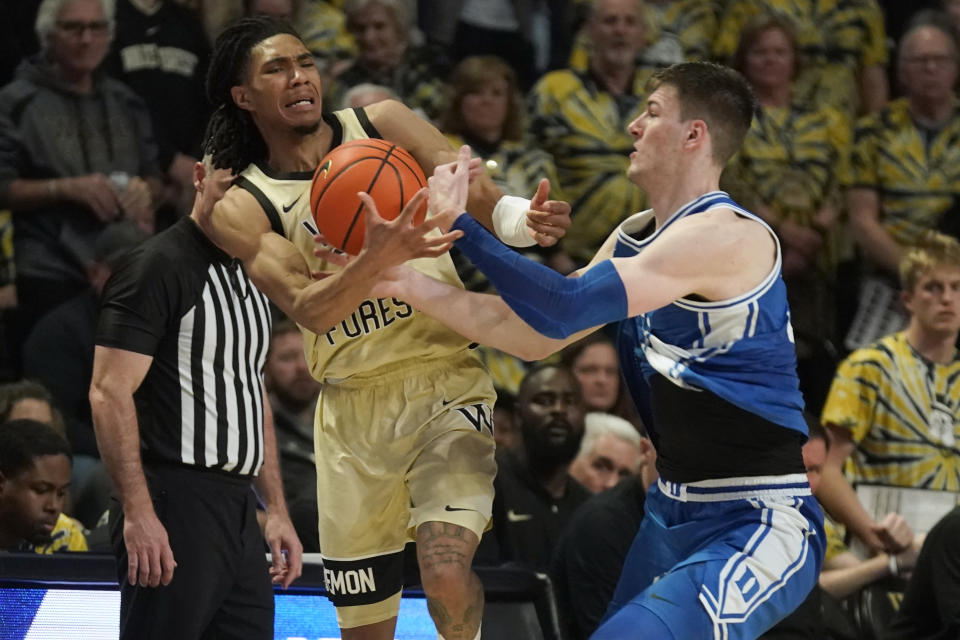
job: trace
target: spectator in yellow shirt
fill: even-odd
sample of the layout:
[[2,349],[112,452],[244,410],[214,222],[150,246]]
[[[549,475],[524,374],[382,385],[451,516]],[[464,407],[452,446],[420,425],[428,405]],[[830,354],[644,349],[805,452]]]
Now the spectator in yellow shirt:
[[81,524],[62,513],[71,475],[71,454],[68,442],[50,426],[33,420],[23,419],[0,424],[0,549],[10,551],[31,551],[42,554],[64,551],[87,551],[87,544]]

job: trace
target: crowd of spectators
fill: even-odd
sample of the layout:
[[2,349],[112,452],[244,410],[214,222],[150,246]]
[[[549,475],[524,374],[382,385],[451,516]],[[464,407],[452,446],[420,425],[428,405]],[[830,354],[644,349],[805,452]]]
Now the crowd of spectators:
[[[828,512],[829,550],[816,600],[848,600],[875,582],[902,591],[905,575],[917,570],[891,637],[955,637],[960,631],[958,600],[931,596],[960,590],[956,558],[956,511],[927,537],[894,509],[878,512],[855,492],[859,483],[960,494],[960,244],[960,104],[958,100],[960,1],[796,0],[21,0],[4,7],[0,30],[0,383],[0,502],[0,547],[10,550],[85,550],[106,508],[110,485],[99,460],[87,398],[99,295],[123,253],[185,214],[193,197],[193,172],[210,109],[202,91],[211,42],[225,26],[242,15],[269,14],[292,21],[321,69],[327,108],[359,108],[382,99],[399,99],[442,129],[453,147],[468,143],[492,179],[507,193],[530,198],[546,178],[552,197],[572,204],[572,226],[558,247],[536,252],[537,259],[565,274],[582,267],[621,219],[646,207],[646,196],[625,177],[633,141],[626,126],[643,111],[647,81],[658,68],[686,60],[712,60],[733,66],[749,80],[760,105],[746,140],[723,174],[722,187],[778,235],[811,434],[803,453],[815,493]],[[493,528],[480,546],[478,562],[516,564],[552,573],[570,637],[585,637],[596,625],[643,512],[643,492],[656,477],[655,452],[619,376],[616,345],[600,330],[547,363],[528,363],[481,346],[500,395],[495,414],[499,469]],[[306,550],[318,551],[312,409],[320,385],[309,374],[297,325],[281,319],[275,325],[265,372],[274,414],[287,501]],[[490,288],[481,274],[454,252],[461,279],[473,291]]]

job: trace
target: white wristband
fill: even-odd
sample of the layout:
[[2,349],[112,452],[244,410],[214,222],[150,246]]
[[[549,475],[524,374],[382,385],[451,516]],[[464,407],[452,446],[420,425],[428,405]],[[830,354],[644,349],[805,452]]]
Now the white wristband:
[[889,554],[889,569],[891,576],[895,577],[899,575],[899,566],[897,561],[896,554]]
[[531,200],[515,196],[504,195],[497,203],[493,211],[492,220],[495,232],[500,240],[506,244],[515,247],[527,247],[536,244],[527,225],[527,211],[529,211]]

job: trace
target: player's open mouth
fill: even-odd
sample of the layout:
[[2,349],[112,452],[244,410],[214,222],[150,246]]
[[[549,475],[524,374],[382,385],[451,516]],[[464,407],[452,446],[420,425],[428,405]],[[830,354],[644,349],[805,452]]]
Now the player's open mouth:
[[288,108],[296,108],[310,106],[314,105],[314,100],[311,98],[303,98],[285,105]]

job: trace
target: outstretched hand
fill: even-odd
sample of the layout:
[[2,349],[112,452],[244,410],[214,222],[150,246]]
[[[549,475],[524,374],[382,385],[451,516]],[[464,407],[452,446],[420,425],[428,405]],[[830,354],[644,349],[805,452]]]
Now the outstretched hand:
[[442,229],[449,229],[457,217],[466,210],[471,172],[471,151],[469,146],[464,145],[459,148],[458,157],[455,162],[438,165],[435,169],[434,174],[427,180],[429,191],[429,209],[431,216],[438,219]]
[[[436,234],[432,232],[440,226],[436,218],[428,218],[418,224],[414,221],[415,212],[420,209],[428,195],[427,189],[421,189],[410,199],[397,218],[389,221],[381,217],[373,200],[365,191],[358,194],[364,206],[365,226],[364,244],[356,257],[334,251],[320,233],[314,238],[319,246],[314,251],[315,255],[337,266],[345,267],[362,262],[380,279],[388,277],[389,270],[411,259],[440,256],[450,250],[454,241],[463,235],[461,231]],[[332,275],[328,273],[313,273],[315,279]]]
[[[383,270],[378,274],[378,278],[369,295],[374,298],[398,298],[403,299],[404,295],[403,285],[413,271],[408,265],[396,265]],[[313,254],[327,263],[343,268],[357,258],[334,248],[322,233],[317,233],[313,238],[316,245]],[[316,271],[311,274],[314,279],[323,279],[334,274],[330,271]]]
[[531,200],[530,209],[527,213],[527,225],[530,229],[533,237],[540,246],[548,247],[557,243],[559,239],[563,237],[571,223],[570,213],[571,209],[569,203],[549,199],[550,182],[545,178],[540,181],[535,196]]
[[428,217],[418,225],[414,221],[414,215],[421,207],[428,195],[428,189],[421,189],[409,200],[397,218],[389,222],[381,217],[371,196],[363,191],[358,194],[364,206],[366,228],[363,246],[359,255],[369,254],[374,262],[384,269],[401,264],[411,259],[426,257],[437,257],[449,251],[454,241],[462,236],[462,232],[457,231],[436,235],[430,233],[440,226],[439,220]]

